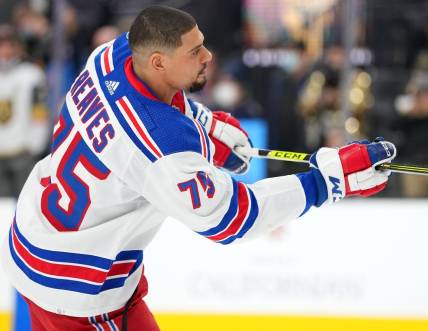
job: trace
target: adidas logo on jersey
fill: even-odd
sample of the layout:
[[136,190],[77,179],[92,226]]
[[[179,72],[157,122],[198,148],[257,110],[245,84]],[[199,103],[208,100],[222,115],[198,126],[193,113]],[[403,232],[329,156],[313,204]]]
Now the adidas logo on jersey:
[[119,82],[117,81],[112,81],[108,80],[110,81],[105,81],[105,84],[108,90],[110,95],[112,95],[114,94],[116,90],[119,85]]

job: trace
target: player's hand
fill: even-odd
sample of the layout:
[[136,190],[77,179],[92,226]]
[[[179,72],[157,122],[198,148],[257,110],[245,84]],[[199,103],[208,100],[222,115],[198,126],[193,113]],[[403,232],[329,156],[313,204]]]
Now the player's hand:
[[[219,111],[212,112],[213,116],[211,127],[209,133],[211,139],[215,145],[214,163],[216,166],[224,168],[236,174],[243,174],[249,170],[250,162],[251,158],[250,153],[252,145],[247,133],[240,125],[239,121],[234,117],[231,114]],[[237,153],[236,149],[237,147],[241,147]]]
[[[367,141],[354,142],[338,149],[330,148],[322,148],[312,155],[310,159],[310,166],[319,171],[327,188],[326,197],[327,201],[334,202],[351,195],[369,196],[377,193],[383,190],[386,186],[391,171],[376,170],[376,166],[385,163],[391,162],[396,156],[396,148],[391,142],[383,141],[383,139],[377,139],[371,143]],[[317,180],[318,191],[320,192],[320,182]]]
[[[203,105],[192,100],[192,105],[193,117],[201,123],[209,134],[210,139],[215,145],[215,152],[213,158],[214,163],[217,167],[221,167],[237,174],[243,174],[248,171],[250,165],[251,155],[251,149],[252,145],[247,133],[241,127],[239,121],[230,114],[221,111],[213,112]],[[240,147],[238,152],[235,148]]]

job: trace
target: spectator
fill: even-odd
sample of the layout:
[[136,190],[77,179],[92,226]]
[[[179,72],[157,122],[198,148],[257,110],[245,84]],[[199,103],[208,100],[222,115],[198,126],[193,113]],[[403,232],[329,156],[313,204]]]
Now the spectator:
[[39,67],[23,60],[24,53],[22,44],[14,30],[9,25],[2,25],[0,29],[0,150],[0,196],[12,196],[17,197],[34,162],[34,158],[46,148],[48,133],[48,118],[45,103],[46,93],[45,89],[46,85],[44,73]]
[[29,6],[27,5],[21,4],[16,6],[13,13],[13,24],[16,30],[16,32],[19,36],[24,44],[27,54],[30,60],[40,65],[45,65],[49,62],[51,42],[51,25],[46,17]]
[[119,29],[117,27],[110,25],[106,25],[108,26],[103,26],[97,29],[94,33],[92,39],[92,48],[94,49],[99,46],[103,44],[116,38],[120,33]]
[[[304,80],[309,60],[303,43],[294,43],[288,46],[282,45],[278,48],[282,51],[282,58],[280,62],[280,66],[272,72],[269,84],[269,110],[267,118],[269,126],[269,145],[274,149],[294,151],[308,151],[305,141],[305,126],[302,114],[297,111],[297,99]],[[299,163],[270,161],[269,164],[269,176],[275,176],[306,171],[308,165]]]
[[90,1],[84,0],[69,0],[67,3],[68,7],[67,30],[69,40],[72,49],[71,59],[76,70],[79,71],[86,61],[86,60],[92,49],[93,33],[100,27],[111,24],[112,17],[111,7],[114,2],[110,1],[94,0]]
[[4,24],[8,23],[15,7],[17,4],[22,3],[22,0],[0,0],[0,9],[1,7],[0,14],[0,24]]
[[207,69],[207,76],[209,78],[203,90],[198,92],[192,96],[195,100],[204,104],[213,110],[220,110],[231,113],[238,118],[253,118],[262,116],[262,110],[260,104],[256,102],[249,92],[243,81],[239,79],[239,72],[242,66],[241,62],[237,62],[234,57],[225,58],[222,62],[219,57],[213,51],[213,59],[210,65]]
[[311,151],[324,145],[331,146],[338,146],[343,144],[343,118],[340,109],[340,97],[339,84],[341,71],[344,63],[344,52],[341,46],[333,44],[328,47],[325,51],[325,56],[311,68],[309,76],[299,96],[298,105],[299,111],[303,114],[306,119],[306,144]]
[[[414,95],[409,95],[410,99],[408,111],[400,116],[395,126],[402,138],[399,149],[400,151],[398,161],[405,164],[428,165],[428,155],[426,149],[420,148],[420,144],[428,142],[428,80],[424,85],[420,86]],[[424,177],[411,175],[401,175],[403,195],[407,197],[428,197],[428,177]]]

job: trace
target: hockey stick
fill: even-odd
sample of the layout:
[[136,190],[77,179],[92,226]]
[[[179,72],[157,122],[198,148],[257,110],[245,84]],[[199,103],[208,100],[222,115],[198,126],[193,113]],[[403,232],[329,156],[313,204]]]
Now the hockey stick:
[[[287,151],[283,151],[251,148],[251,156],[253,157],[285,161],[305,163],[309,163],[309,159],[311,154],[295,152]],[[376,167],[376,169],[385,170],[389,170],[393,172],[409,174],[416,175],[421,175],[428,176],[428,168],[409,165],[403,165],[391,163],[385,163]],[[236,150],[239,151],[239,146]]]

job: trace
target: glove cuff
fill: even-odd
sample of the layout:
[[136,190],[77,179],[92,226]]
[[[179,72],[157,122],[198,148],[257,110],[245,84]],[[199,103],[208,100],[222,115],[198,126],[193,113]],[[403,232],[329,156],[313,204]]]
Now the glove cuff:
[[327,202],[328,197],[328,193],[326,183],[321,173],[318,169],[311,169],[315,184],[316,184],[317,192],[317,201],[316,199],[314,206],[319,207],[325,203],[326,200]]
[[310,161],[313,167],[317,168],[321,174],[324,180],[325,184],[327,188],[327,201],[330,203],[336,202],[342,199],[346,196],[346,190],[344,174],[342,169],[342,165],[340,159],[339,154],[337,149],[329,148],[321,148],[317,153],[312,156]]

